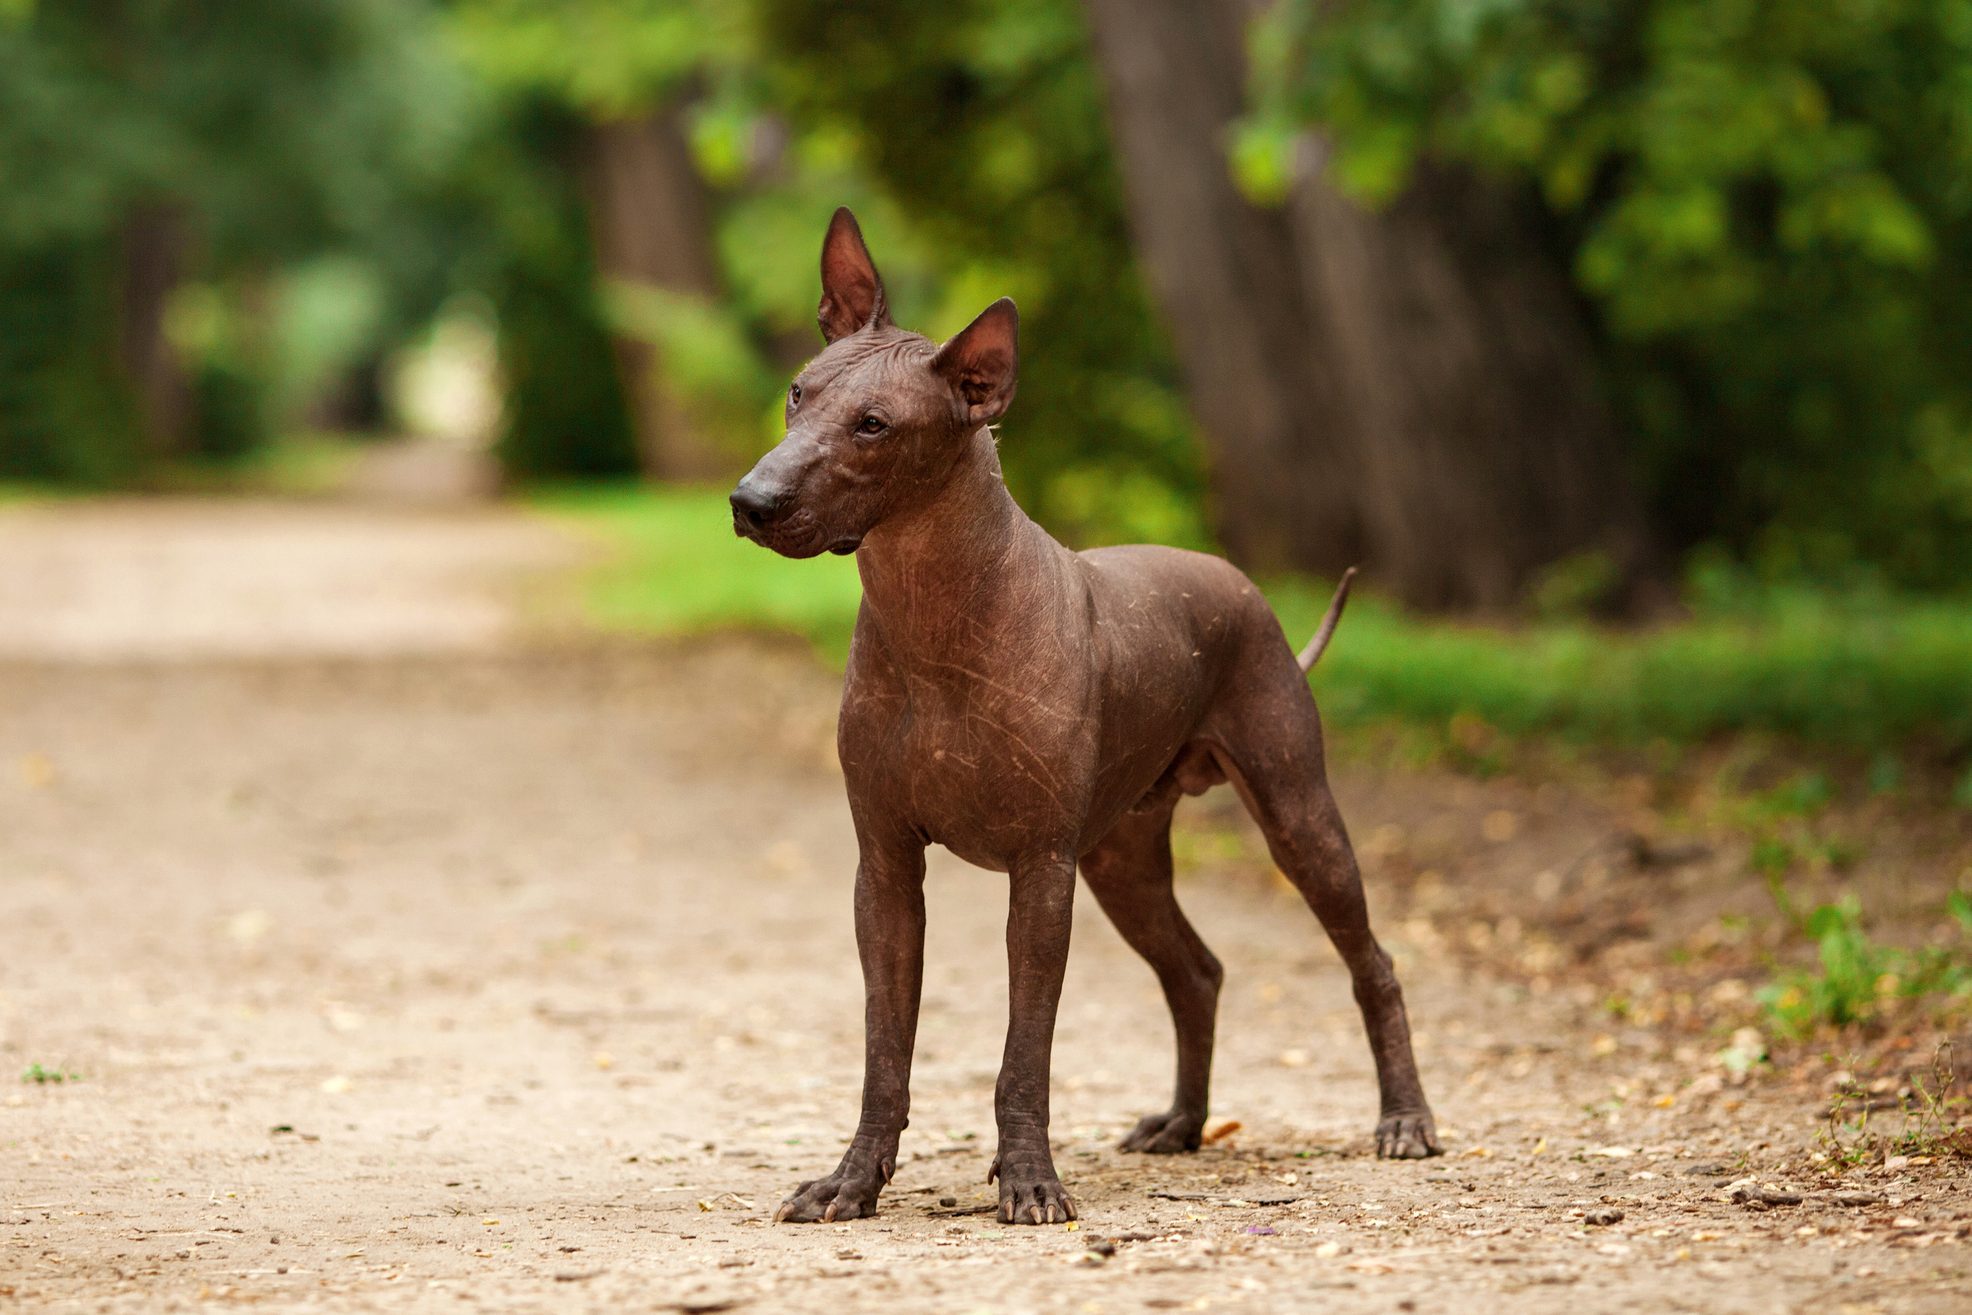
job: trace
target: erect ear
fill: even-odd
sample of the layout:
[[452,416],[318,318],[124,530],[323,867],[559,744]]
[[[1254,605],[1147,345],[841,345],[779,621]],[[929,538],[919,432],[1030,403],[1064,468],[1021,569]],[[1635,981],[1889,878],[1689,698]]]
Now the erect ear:
[[1002,297],[982,312],[968,327],[941,346],[933,359],[932,368],[951,383],[966,409],[969,422],[977,426],[997,419],[1007,411],[1015,393],[1018,355],[1018,312],[1012,299]]
[[831,343],[872,323],[881,326],[890,324],[882,281],[865,245],[856,219],[847,207],[835,211],[824,242],[821,259],[822,296],[816,317],[826,341]]

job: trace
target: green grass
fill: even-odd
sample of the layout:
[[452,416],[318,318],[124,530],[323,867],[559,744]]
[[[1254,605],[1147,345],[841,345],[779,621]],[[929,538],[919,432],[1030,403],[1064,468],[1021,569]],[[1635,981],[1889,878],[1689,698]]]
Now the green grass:
[[58,486],[24,482],[0,480],[0,508],[41,503],[73,495],[71,491]]
[[182,462],[159,473],[159,486],[175,493],[253,493],[292,497],[315,497],[337,492],[345,487],[358,461],[376,444],[363,438],[331,433],[308,433],[282,436],[233,459]]
[[548,490],[536,495],[533,503],[547,514],[595,534],[613,551],[582,583],[582,605],[588,620],[611,630],[683,635],[735,629],[782,631],[805,637],[838,664],[846,657],[861,586],[853,558],[828,556],[806,561],[786,560],[734,535],[725,490],[607,485]]
[[[1695,617],[1676,625],[1638,631],[1611,630],[1580,621],[1541,622],[1508,630],[1421,621],[1369,600],[1352,609],[1317,677],[1326,715],[1341,721],[1384,715],[1443,723],[1464,713],[1508,734],[1549,733],[1602,744],[1691,743],[1734,732],[1767,732],[1817,744],[1866,750],[1922,740],[1953,749],[1972,745],[1972,603],[1859,596],[1842,598],[1789,589],[1727,606],[1700,606]],[[1292,637],[1311,630],[1326,592],[1304,583],[1285,582],[1267,589]]]
[[[1690,744],[1733,733],[1769,733],[1812,744],[1866,750],[1920,743],[1952,751],[1972,747],[1972,603],[1747,587],[1713,578],[1689,621],[1649,630],[1611,630],[1580,620],[1542,621],[1512,628],[1458,624],[1412,617],[1371,595],[1356,598],[1315,678],[1327,719],[1343,727],[1389,721],[1419,724],[1480,746],[1493,735],[1541,735],[1600,745]],[[592,620],[610,628],[665,633],[758,627],[804,635],[837,661],[845,654],[859,593],[853,559],[782,560],[731,535],[724,490],[625,487],[560,490],[536,499],[548,513],[593,530],[619,551],[584,584],[584,607]],[[1293,579],[1262,582],[1296,647],[1312,632],[1330,594],[1328,583]]]
[[36,1085],[61,1084],[78,1082],[82,1080],[79,1074],[66,1071],[59,1067],[48,1068],[38,1063],[32,1063],[24,1070],[21,1077],[22,1082]]
[[[337,492],[346,486],[355,466],[375,443],[359,436],[317,432],[283,436],[232,459],[189,459],[154,469],[137,487],[145,491],[186,494],[262,494],[283,497],[315,497]],[[123,488],[75,484],[0,480],[0,508],[85,498],[129,491]]]

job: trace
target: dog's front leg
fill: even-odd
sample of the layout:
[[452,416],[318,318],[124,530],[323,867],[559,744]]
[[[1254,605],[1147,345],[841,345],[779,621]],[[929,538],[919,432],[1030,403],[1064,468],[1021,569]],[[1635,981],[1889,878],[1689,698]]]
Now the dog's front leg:
[[999,1178],[1001,1219],[1006,1222],[1039,1224],[1074,1219],[1075,1212],[1054,1168],[1048,1134],[1052,1040],[1070,940],[1075,873],[1073,856],[1050,854],[1012,864],[1008,935],[1010,1022],[996,1096],[999,1147],[988,1176]]
[[921,994],[925,920],[923,895],[924,865],[923,845],[906,843],[884,848],[865,841],[855,887],[855,924],[866,995],[866,1062],[860,1121],[842,1161],[830,1175],[803,1184],[777,1209],[776,1221],[831,1222],[875,1215],[877,1196],[894,1174],[900,1134],[907,1125],[910,1074]]

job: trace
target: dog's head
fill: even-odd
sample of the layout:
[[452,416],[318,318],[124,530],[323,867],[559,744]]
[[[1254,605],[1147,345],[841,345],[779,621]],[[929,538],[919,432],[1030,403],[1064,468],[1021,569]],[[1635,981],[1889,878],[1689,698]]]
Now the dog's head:
[[893,511],[927,499],[949,478],[972,433],[1003,415],[1015,394],[1018,314],[1012,301],[1003,298],[987,308],[966,329],[942,345],[891,324],[883,286],[853,216],[845,207],[834,214],[821,252],[822,295],[817,318],[828,346],[797,375],[786,395],[786,437],[759,461],[730,495],[735,532],[790,558],[850,552]]

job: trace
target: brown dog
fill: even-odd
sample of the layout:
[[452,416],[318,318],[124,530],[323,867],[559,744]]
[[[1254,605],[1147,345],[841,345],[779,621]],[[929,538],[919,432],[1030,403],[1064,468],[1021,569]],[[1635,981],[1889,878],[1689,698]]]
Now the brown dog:
[[861,855],[855,889],[856,930],[866,989],[866,1067],[860,1124],[837,1169],[796,1189],[776,1219],[837,1221],[873,1214],[904,1130],[922,973],[924,848],[936,842],[976,865],[1010,874],[1010,1023],[996,1096],[1001,1219],[1044,1223],[1075,1217],[1053,1165],[1048,1135],[1051,1043],[1068,948],[1076,866],[1125,939],[1157,972],[1177,1033],[1176,1095],[1171,1109],[1139,1121],[1123,1148],[1162,1153],[1197,1149],[1204,1120],[1221,968],[1175,903],[1169,830],[1176,799],[1230,780],[1264,832],[1275,861],[1305,897],[1350,969],[1382,1090],[1378,1155],[1422,1158],[1439,1150],[1416,1068],[1399,983],[1369,927],[1357,865],[1325,777],[1321,730],[1306,678],[1346,599],[1346,579],[1320,632],[1298,662],[1266,602],[1239,570],[1217,557],[1146,545],[1071,553],[1026,517],[1005,490],[991,426],[1015,395],[1017,311],[1003,298],[942,347],[890,324],[882,284],[850,212],[837,211],[824,243],[819,322],[828,345],[788,389],[785,436],[731,494],[735,531],[790,558],[855,551],[865,592],[851,647],[837,739]]

